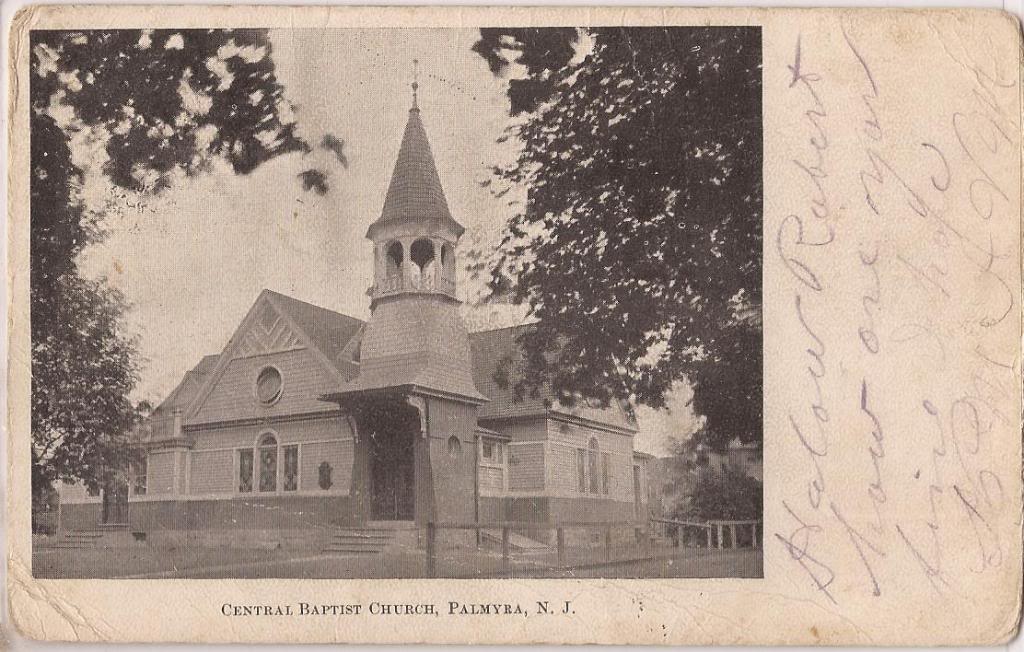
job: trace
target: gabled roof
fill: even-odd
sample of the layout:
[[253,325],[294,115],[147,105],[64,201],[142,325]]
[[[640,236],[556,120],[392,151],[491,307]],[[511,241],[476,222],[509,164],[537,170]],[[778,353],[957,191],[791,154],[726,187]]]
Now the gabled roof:
[[478,419],[482,421],[515,417],[542,416],[551,414],[580,419],[631,431],[637,430],[637,423],[621,403],[616,402],[605,408],[590,406],[581,401],[571,407],[561,404],[547,385],[537,389],[536,396],[529,392],[520,398],[515,396],[514,387],[517,380],[517,367],[522,359],[517,338],[531,325],[519,326],[470,333],[474,381],[477,387],[490,401],[478,408]]
[[209,373],[187,411],[189,419],[196,416],[227,367],[245,343],[244,336],[262,312],[269,309],[275,311],[304,346],[310,349],[314,357],[325,371],[337,382],[344,382],[358,376],[358,367],[350,348],[356,335],[361,332],[363,321],[304,302],[264,288],[232,336],[219,357],[213,371]]
[[400,149],[392,175],[381,215],[368,229],[367,237],[373,240],[375,232],[385,225],[402,222],[421,222],[428,227],[452,229],[459,237],[465,230],[451,215],[438,174],[430,145],[420,117],[419,109],[414,106],[410,111]]
[[[269,303],[285,317],[290,325],[337,378],[343,382],[356,379],[367,380],[379,374],[381,370],[359,369],[359,345],[365,325],[361,320],[269,290],[263,290],[221,355],[207,355],[183,377],[181,382],[150,416],[154,440],[168,427],[175,407],[180,407],[186,415],[193,414],[215,381],[217,374],[231,358],[239,334],[255,316],[260,306]],[[582,419],[626,430],[636,430],[636,423],[619,404],[604,409],[582,405],[568,408],[557,403],[549,389],[544,386],[537,397],[526,396],[516,401],[513,392],[517,360],[521,360],[517,338],[529,325],[470,333],[473,384],[488,401],[479,407],[478,418],[482,421],[533,416],[560,415]]]
[[515,368],[519,358],[517,338],[528,326],[517,326],[470,333],[470,341],[474,381],[479,391],[491,400],[478,409],[478,418],[482,420],[518,416],[537,416],[546,414],[548,410],[544,401],[554,402],[554,395],[545,387],[540,389],[538,397],[526,395],[517,401],[513,391]]
[[206,355],[193,368],[186,372],[182,379],[172,392],[151,412],[146,421],[132,432],[131,439],[136,440],[157,442],[174,438],[173,421],[175,409],[181,409],[184,414],[196,398],[208,377],[216,366],[219,355]]
[[219,355],[205,355],[193,368],[186,373],[182,380],[175,388],[152,412],[150,416],[172,415],[174,408],[186,409],[194,400],[207,376],[212,372],[216,365]]
[[356,347],[359,341],[354,338],[362,332],[364,321],[269,290],[265,292],[279,310],[288,314],[292,321],[309,339],[337,368],[342,375],[348,378],[355,377],[358,373],[358,357]]

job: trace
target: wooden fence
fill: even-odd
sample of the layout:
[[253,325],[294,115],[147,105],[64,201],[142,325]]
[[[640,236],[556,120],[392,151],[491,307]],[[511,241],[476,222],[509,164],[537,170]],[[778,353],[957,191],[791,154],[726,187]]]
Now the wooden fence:
[[511,575],[511,534],[514,529],[534,530],[541,529],[554,530],[556,534],[556,562],[558,567],[565,567],[566,558],[565,531],[571,529],[603,530],[604,534],[604,551],[605,561],[612,561],[612,531],[616,528],[632,528],[637,542],[641,550],[646,552],[650,547],[650,539],[644,524],[630,521],[598,522],[576,521],[549,525],[532,521],[502,521],[489,523],[471,522],[428,522],[426,533],[426,577],[437,577],[437,534],[439,530],[476,530],[478,538],[481,530],[501,530],[502,572]]
[[716,547],[720,549],[724,548],[724,533],[729,532],[730,548],[739,548],[738,530],[742,532],[742,528],[749,528],[751,547],[758,548],[758,534],[761,524],[761,520],[711,520],[702,522],[696,521],[661,519],[651,519],[651,523],[662,526],[668,535],[672,537],[676,546],[680,546],[687,527],[692,530],[704,530],[706,538],[706,548]]

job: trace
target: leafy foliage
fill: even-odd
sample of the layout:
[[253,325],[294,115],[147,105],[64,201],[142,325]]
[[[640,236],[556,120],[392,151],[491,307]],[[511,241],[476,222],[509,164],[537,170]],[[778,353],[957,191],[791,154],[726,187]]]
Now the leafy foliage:
[[137,379],[134,342],[118,332],[118,320],[124,307],[120,296],[100,282],[87,280],[70,273],[58,279],[56,291],[60,298],[46,314],[47,323],[35,326],[41,320],[33,319],[32,367],[33,371],[32,414],[33,444],[32,450],[34,486],[50,486],[53,481],[81,479],[91,488],[100,487],[127,460],[126,435],[134,422],[135,409],[128,397]]
[[[508,92],[512,116],[535,110],[540,102],[551,96],[557,89],[557,77],[552,77],[551,73],[566,66],[573,57],[576,38],[576,28],[481,28],[481,38],[472,49],[487,61],[490,71],[495,75],[503,75],[512,63],[526,66],[526,78],[510,80]],[[512,52],[517,53],[514,58],[509,57]]]
[[[761,48],[758,28],[597,28],[585,33],[562,29],[485,29],[474,48],[498,75],[513,63],[525,65],[526,78],[509,83],[510,114],[524,114],[510,132],[522,145],[515,164],[496,170],[498,194],[518,185],[527,189],[525,206],[510,221],[491,272],[495,289],[512,281],[512,300],[526,303],[538,323],[521,337],[525,353],[522,383],[534,389],[547,382],[563,401],[582,396],[604,402],[623,397],[660,408],[673,381],[687,378],[694,387],[696,409],[707,418],[702,433],[719,448],[736,435],[747,441],[761,437]],[[590,48],[579,57],[576,48]]]
[[123,297],[101,280],[82,278],[76,262],[83,249],[102,238],[98,216],[85,208],[79,192],[84,175],[74,162],[71,137],[85,131],[104,144],[107,158],[104,170],[112,184],[135,193],[156,193],[170,185],[176,172],[192,175],[204,171],[215,157],[226,159],[236,173],[247,173],[275,155],[309,148],[296,135],[291,109],[275,76],[265,31],[183,30],[107,30],[99,31],[32,31],[31,51],[30,116],[31,123],[30,290],[32,353],[32,474],[34,503],[44,504],[57,480],[82,481],[93,491],[110,482],[128,464],[127,434],[149,406],[133,406],[129,397],[138,377],[138,356],[134,341],[119,330],[126,306]]
[[[666,469],[664,494],[674,500],[666,508],[673,518],[701,520],[751,520],[761,518],[762,512],[763,487],[761,481],[747,474],[741,462],[729,457],[725,449],[717,451],[699,438],[674,441],[672,448],[672,455],[665,460]],[[724,468],[716,468],[711,458],[712,453],[719,453],[718,462],[726,461]]]
[[313,168],[299,173],[298,176],[302,183],[303,189],[309,191],[311,190],[322,196],[327,194],[329,190],[329,185],[326,172],[320,169]]
[[291,151],[309,151],[309,146],[296,136],[292,111],[274,74],[271,46],[264,30],[106,30],[77,32],[33,31],[31,100],[34,110],[43,111],[55,100],[71,106],[84,127],[100,127],[109,137],[105,148],[109,157],[106,171],[116,185],[139,191],[161,190],[171,182],[170,172],[179,169],[190,175],[204,170],[214,155],[227,159],[237,173],[249,173],[267,159]]
[[320,147],[333,153],[338,162],[342,167],[347,168],[349,163],[344,149],[345,145],[345,141],[330,133],[326,133],[320,143]]
[[726,467],[724,472],[702,474],[688,494],[689,500],[673,514],[673,518],[705,520],[753,520],[760,519],[762,515],[763,487],[761,482],[732,467]]

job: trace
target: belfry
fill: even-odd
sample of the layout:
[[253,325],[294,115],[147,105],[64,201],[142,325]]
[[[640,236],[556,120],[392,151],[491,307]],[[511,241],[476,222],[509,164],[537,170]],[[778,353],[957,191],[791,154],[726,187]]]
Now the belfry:
[[381,214],[369,227],[366,236],[374,245],[374,284],[369,290],[372,314],[362,341],[359,386],[365,389],[399,385],[410,385],[474,402],[485,401],[472,382],[469,338],[458,311],[459,301],[456,297],[456,250],[464,228],[451,216],[416,101],[410,110],[401,145]]
[[456,250],[464,229],[451,215],[420,114],[413,83],[414,98],[381,214],[370,226],[365,236],[373,243],[374,280],[369,292],[372,311],[361,340],[359,376],[327,396],[356,418],[355,430],[360,435],[355,464],[365,475],[367,492],[363,504],[368,520],[414,520],[422,527],[428,519],[471,520],[476,516],[473,496],[464,489],[473,484],[477,406],[488,401],[474,385],[469,335],[463,323],[456,294]]

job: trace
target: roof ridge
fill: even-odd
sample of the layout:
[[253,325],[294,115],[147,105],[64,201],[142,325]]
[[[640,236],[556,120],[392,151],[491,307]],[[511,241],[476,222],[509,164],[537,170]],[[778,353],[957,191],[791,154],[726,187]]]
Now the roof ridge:
[[269,289],[264,289],[263,292],[279,297],[291,302],[302,304],[306,306],[357,322],[361,324],[366,322],[364,320],[333,309],[329,308],[285,294]]

